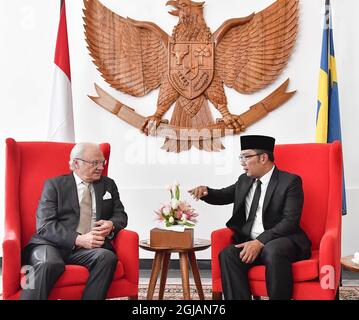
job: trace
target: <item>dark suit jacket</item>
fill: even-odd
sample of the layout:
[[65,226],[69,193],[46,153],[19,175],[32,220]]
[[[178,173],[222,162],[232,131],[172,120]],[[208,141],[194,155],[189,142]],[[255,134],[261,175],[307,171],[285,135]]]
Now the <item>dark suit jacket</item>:
[[[36,217],[36,232],[30,240],[28,245],[25,249],[25,253],[35,246],[45,244],[54,246],[60,249],[63,254],[70,253],[75,244],[75,240],[78,234],[76,231],[79,221],[80,215],[80,210],[76,184],[73,174],[48,179],[45,183],[37,210]],[[111,220],[115,226],[114,234],[127,226],[127,215],[120,200],[118,190],[114,181],[108,177],[102,176],[100,180],[93,183],[96,201],[96,220]],[[107,237],[103,247],[108,249],[113,250],[110,240]],[[111,199],[103,200],[103,197],[107,190],[111,195]]]
[[[304,196],[303,195],[302,182],[299,176],[279,170],[275,167],[270,180],[264,200],[262,218],[263,222],[264,232],[256,238],[264,244],[279,237],[287,237],[296,243],[300,251],[301,259],[310,256],[311,242],[300,227],[300,220],[302,212]],[[234,239],[236,243],[248,241],[242,233],[241,229],[246,220],[245,210],[244,209],[246,196],[254,180],[243,173],[238,179],[236,183],[226,188],[217,190],[208,188],[208,195],[201,199],[208,203],[218,205],[224,205],[234,203],[232,216],[226,225],[235,232]]]

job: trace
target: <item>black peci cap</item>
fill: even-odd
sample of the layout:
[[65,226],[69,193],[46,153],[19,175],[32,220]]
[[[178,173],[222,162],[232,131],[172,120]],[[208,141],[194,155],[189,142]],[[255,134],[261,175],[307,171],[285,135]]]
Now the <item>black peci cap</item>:
[[241,150],[254,149],[259,149],[268,151],[273,152],[275,143],[275,139],[273,137],[257,135],[248,135],[246,136],[242,136],[240,137],[241,141]]

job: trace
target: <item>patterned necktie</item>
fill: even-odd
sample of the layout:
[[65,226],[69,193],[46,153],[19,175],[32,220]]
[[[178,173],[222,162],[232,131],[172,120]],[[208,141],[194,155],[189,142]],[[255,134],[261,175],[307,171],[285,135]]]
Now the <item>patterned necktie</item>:
[[245,224],[243,225],[242,232],[249,240],[250,237],[250,233],[255,219],[256,213],[259,203],[259,201],[261,193],[261,182],[258,178],[257,183],[257,184],[252,202],[249,213],[248,218]]
[[80,233],[80,234],[84,234],[88,233],[91,229],[92,209],[92,199],[90,189],[91,184],[87,184],[89,185],[85,185],[85,190],[84,190],[82,199],[80,203],[80,215],[79,224],[76,231]]

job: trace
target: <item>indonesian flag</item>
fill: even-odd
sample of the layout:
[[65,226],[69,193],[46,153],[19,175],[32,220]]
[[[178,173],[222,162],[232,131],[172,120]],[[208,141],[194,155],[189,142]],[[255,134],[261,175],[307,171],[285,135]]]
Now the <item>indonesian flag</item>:
[[66,16],[65,1],[64,1],[61,8],[61,13],[58,31],[55,55],[55,70],[54,74],[52,95],[50,109],[48,132],[47,137],[49,141],[70,142],[75,142],[72,97],[71,82],[70,63],[68,42]]

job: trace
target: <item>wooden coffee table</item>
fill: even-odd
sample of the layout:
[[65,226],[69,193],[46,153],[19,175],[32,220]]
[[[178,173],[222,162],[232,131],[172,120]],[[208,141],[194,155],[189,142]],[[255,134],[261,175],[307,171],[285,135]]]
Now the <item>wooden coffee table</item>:
[[195,238],[193,247],[189,248],[167,248],[151,247],[149,244],[149,240],[141,240],[139,245],[142,249],[155,252],[155,256],[153,261],[151,275],[148,288],[147,296],[147,300],[152,300],[153,298],[158,276],[162,267],[159,292],[159,300],[163,300],[165,286],[167,277],[169,261],[172,253],[179,252],[181,279],[182,277],[183,296],[185,300],[190,300],[189,271],[189,264],[190,264],[196,286],[200,300],[204,300],[204,296],[199,271],[195,255],[195,251],[201,251],[210,247],[212,243],[208,240],[200,239]]

